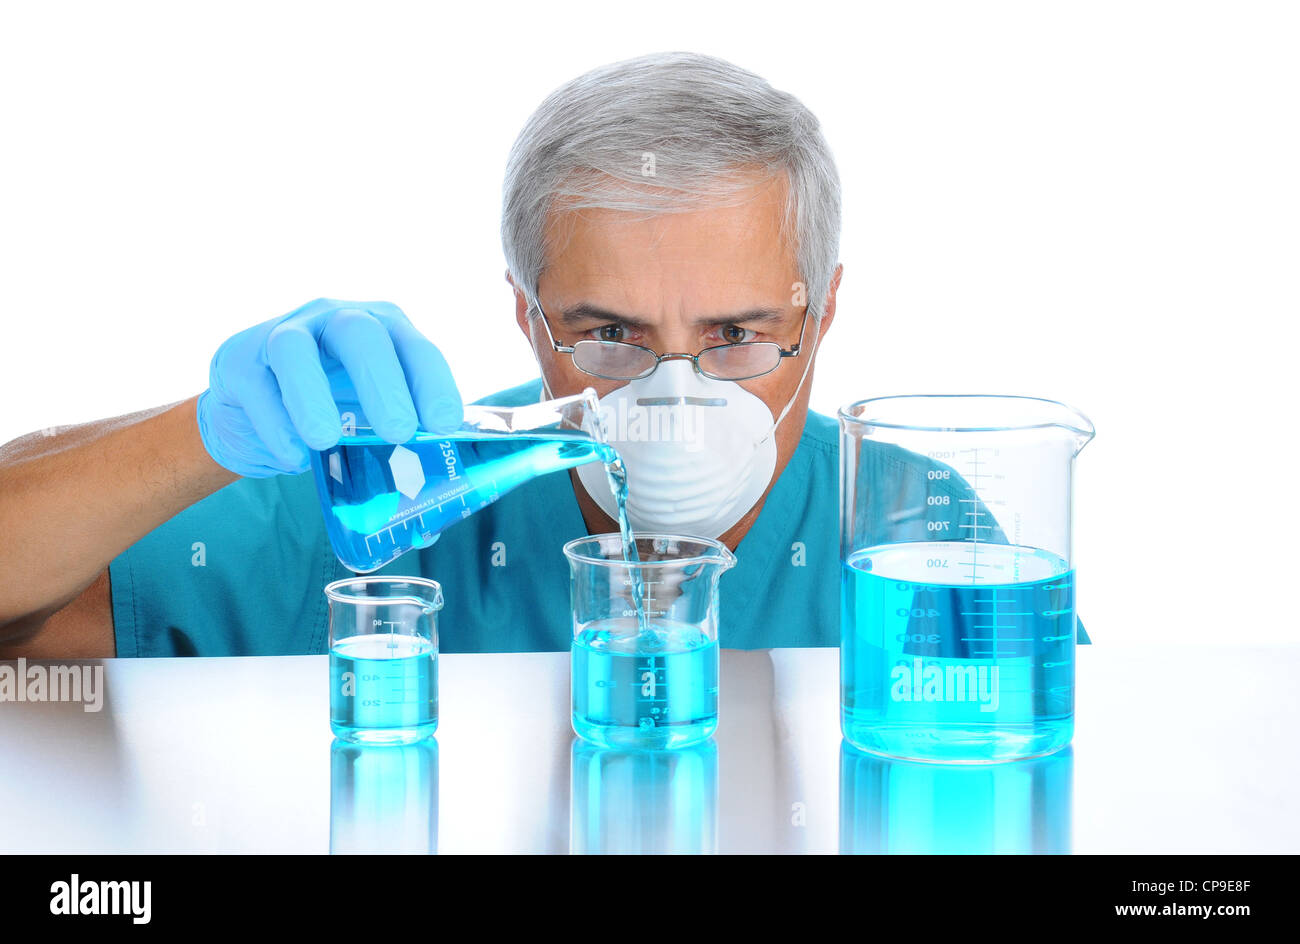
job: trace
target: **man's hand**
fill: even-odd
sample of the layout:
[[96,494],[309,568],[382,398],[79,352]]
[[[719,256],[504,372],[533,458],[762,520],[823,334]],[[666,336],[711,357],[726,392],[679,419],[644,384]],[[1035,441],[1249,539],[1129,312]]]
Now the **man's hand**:
[[357,402],[377,435],[396,444],[412,439],[418,427],[433,432],[453,429],[463,421],[463,404],[446,361],[436,347],[416,330],[399,307],[387,302],[357,302],[317,299],[290,313],[242,331],[223,343],[211,361],[209,389],[198,398],[198,429],[205,449],[216,463],[241,476],[252,477],[302,473],[309,467],[309,450],[324,450],[338,443],[342,430],[338,400]]

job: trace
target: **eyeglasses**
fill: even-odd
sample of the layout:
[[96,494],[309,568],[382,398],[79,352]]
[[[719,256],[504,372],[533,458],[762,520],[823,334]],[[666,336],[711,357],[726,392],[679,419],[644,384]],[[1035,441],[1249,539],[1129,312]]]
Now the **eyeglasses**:
[[673,359],[689,359],[697,372],[710,379],[732,381],[752,379],[770,373],[779,366],[783,358],[797,357],[801,350],[808,313],[805,307],[798,341],[787,350],[775,342],[759,341],[728,343],[707,348],[696,354],[674,353],[659,354],[649,348],[623,341],[581,339],[570,347],[555,341],[545,313],[538,301],[535,305],[555,352],[570,355],[575,367],[590,375],[609,380],[635,380],[650,376],[662,361]]

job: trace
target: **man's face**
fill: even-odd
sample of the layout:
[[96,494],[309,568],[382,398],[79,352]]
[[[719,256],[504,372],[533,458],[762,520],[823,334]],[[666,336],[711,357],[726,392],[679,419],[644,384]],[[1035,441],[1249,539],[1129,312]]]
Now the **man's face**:
[[[786,184],[779,180],[756,184],[732,206],[638,218],[637,214],[598,210],[571,212],[556,218],[558,235],[550,249],[537,292],[556,341],[567,346],[585,338],[628,341],[658,352],[695,354],[707,347],[738,341],[774,341],[786,350],[797,342],[807,301],[792,248],[780,236]],[[569,356],[555,353],[539,320],[529,321],[523,295],[516,290],[516,318],[536,353],[552,396],[574,395],[590,385],[602,397],[627,382],[599,379],[576,368]],[[810,317],[799,357],[783,358],[775,371],[739,384],[766,404],[775,419],[796,392],[819,326]],[[777,434],[777,475],[793,453],[803,427],[812,370]],[[834,316],[833,290],[819,329],[824,333]]]

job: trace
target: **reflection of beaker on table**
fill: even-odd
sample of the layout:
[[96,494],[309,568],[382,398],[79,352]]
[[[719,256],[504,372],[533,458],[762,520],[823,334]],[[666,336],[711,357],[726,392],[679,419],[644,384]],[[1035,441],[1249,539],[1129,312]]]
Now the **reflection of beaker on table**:
[[1073,731],[1076,632],[1075,575],[1071,543],[1071,483],[1075,456],[1093,436],[1092,424],[1078,412],[1055,402],[1022,397],[970,396],[923,396],[868,399],[841,409],[842,729],[845,738],[862,750],[905,759],[969,763],[1001,761],[1047,753],[1068,744]]
[[[710,737],[717,725],[719,657],[718,650],[718,579],[736,560],[721,543],[701,538],[648,534],[635,536],[639,561],[624,561],[621,536],[609,533],[570,541],[563,549],[570,562],[574,640],[572,650],[572,720],[575,733],[597,745],[614,748],[672,748],[698,743]],[[635,588],[641,587],[644,624],[638,618]]]
[[845,740],[841,746],[840,810],[839,842],[841,854],[980,854],[1069,853],[1071,849],[1071,808],[1073,757],[1070,747],[1048,756],[997,765],[943,765],[893,760],[857,751]]
[[438,833],[439,757],[436,738],[427,738],[412,744],[370,746],[335,739],[331,747],[330,853],[335,854],[391,853],[426,854],[437,853]]
[[443,603],[440,584],[423,578],[395,576],[372,576],[343,579],[325,586],[330,610],[330,723],[336,737],[370,743],[408,743],[433,734],[438,723],[437,636],[436,616]]
[[572,748],[570,834],[570,851],[574,854],[701,854],[717,852],[718,762],[716,747],[713,740],[672,751],[629,751],[604,749],[575,738]]

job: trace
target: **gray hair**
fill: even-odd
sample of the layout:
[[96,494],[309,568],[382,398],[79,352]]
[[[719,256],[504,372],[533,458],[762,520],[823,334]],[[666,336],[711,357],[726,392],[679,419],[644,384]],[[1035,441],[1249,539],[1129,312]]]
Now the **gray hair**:
[[510,274],[532,305],[543,268],[551,210],[609,209],[654,215],[733,201],[754,184],[754,171],[772,177],[784,176],[787,184],[782,236],[792,236],[799,273],[806,286],[810,313],[819,319],[838,260],[840,225],[840,184],[834,161],[814,115],[792,95],[773,89],[764,79],[723,60],[694,53],[656,53],[600,67],[552,91],[528,120],[511,150],[503,190],[502,242]]

